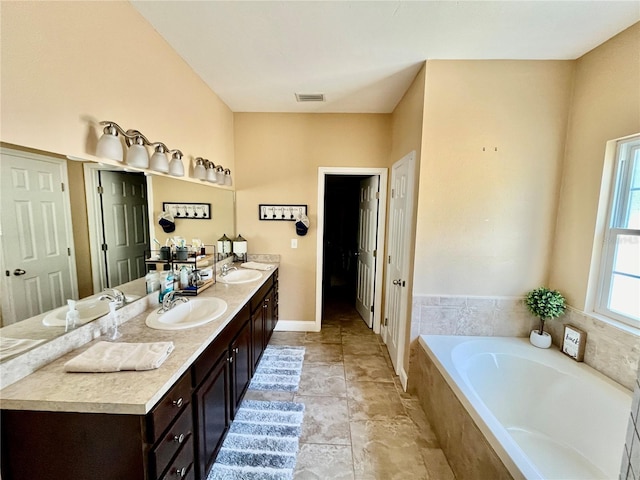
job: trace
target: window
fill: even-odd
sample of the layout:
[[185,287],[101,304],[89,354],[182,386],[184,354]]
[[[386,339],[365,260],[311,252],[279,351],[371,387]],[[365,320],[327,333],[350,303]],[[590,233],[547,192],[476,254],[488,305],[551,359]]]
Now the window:
[[634,326],[640,326],[640,135],[617,141],[613,189],[608,214],[602,257],[602,264],[599,293],[596,311]]

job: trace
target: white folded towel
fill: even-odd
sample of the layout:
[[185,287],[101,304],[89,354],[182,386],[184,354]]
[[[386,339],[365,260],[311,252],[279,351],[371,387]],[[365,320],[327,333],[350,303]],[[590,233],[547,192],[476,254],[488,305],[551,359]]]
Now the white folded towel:
[[160,366],[174,349],[174,342],[138,343],[116,343],[100,341],[82,353],[65,363],[64,368],[66,372],[115,372],[125,370],[134,370],[138,371],[155,369]]
[[265,271],[270,270],[274,268],[274,265],[267,264],[256,262],[247,262],[241,264],[241,267],[249,269],[260,270]]

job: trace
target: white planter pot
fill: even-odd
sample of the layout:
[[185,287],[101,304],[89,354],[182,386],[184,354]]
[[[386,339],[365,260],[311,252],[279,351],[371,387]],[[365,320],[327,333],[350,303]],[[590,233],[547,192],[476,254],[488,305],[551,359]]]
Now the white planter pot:
[[541,336],[537,330],[532,330],[530,334],[530,343],[535,346],[539,348],[549,348],[552,343],[551,336],[548,332],[543,332]]

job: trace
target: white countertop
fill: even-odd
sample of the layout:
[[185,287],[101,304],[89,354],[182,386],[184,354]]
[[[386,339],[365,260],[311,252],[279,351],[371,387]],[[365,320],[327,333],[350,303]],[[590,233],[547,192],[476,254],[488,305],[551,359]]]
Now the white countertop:
[[204,298],[214,296],[226,301],[229,307],[222,317],[205,325],[185,330],[155,330],[146,326],[145,321],[147,315],[158,306],[153,307],[123,323],[119,328],[122,335],[119,342],[142,342],[173,341],[175,349],[158,369],[146,371],[128,371],[109,373],[69,373],[64,371],[64,364],[100,339],[92,341],[44,366],[21,380],[0,390],[0,405],[1,409],[129,414],[146,414],[190,367],[199,356],[275,271],[261,271],[262,278],[254,282],[232,285],[216,283],[197,297]]

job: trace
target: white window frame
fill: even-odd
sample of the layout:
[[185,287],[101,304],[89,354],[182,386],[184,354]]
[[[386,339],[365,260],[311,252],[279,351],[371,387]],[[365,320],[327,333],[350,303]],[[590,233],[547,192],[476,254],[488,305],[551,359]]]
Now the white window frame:
[[640,327],[640,320],[623,314],[609,308],[609,302],[613,279],[617,240],[619,235],[634,236],[640,243],[640,230],[620,227],[626,223],[631,189],[633,158],[635,154],[640,155],[640,134],[635,136],[622,139],[616,142],[615,164],[610,196],[607,208],[607,214],[601,260],[600,276],[598,284],[598,290],[595,307],[595,312],[634,327]]

